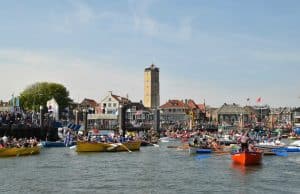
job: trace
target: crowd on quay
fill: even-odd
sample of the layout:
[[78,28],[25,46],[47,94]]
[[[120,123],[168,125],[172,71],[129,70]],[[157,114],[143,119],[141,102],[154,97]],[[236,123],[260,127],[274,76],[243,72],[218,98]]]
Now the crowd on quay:
[[21,148],[34,147],[38,145],[38,142],[36,138],[21,138],[19,139],[15,138],[11,138],[4,136],[1,138],[0,139],[0,149],[3,148]]
[[37,120],[37,115],[32,112],[13,112],[3,111],[1,112],[0,113],[0,125],[6,125],[10,126],[14,124],[21,124],[32,127],[32,126],[36,126],[38,125]]

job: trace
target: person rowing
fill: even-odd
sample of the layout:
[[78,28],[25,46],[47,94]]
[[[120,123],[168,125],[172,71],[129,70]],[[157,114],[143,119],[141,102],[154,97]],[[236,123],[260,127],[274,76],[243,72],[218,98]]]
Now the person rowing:
[[222,151],[219,144],[217,143],[217,139],[213,139],[213,141],[211,143],[211,147],[214,151],[218,151],[218,152]]

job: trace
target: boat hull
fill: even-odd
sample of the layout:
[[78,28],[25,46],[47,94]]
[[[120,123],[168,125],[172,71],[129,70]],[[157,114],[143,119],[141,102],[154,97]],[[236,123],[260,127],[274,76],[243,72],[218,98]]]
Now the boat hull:
[[98,142],[82,142],[78,141],[76,147],[76,151],[79,152],[105,152],[110,145],[106,143]]
[[133,141],[129,142],[119,143],[114,144],[112,143],[94,142],[77,142],[76,151],[79,152],[112,152],[131,151],[135,151],[139,150],[141,145],[141,141]]
[[300,147],[293,146],[289,146],[285,148],[286,152],[300,152]]
[[39,154],[40,152],[40,147],[36,146],[35,147],[27,148],[1,148],[0,151],[0,157],[10,157],[19,156],[32,155]]
[[263,152],[240,152],[236,153],[233,153],[231,157],[233,162],[236,163],[243,165],[254,165],[261,164],[263,156]]
[[203,154],[212,153],[212,150],[210,149],[206,149],[198,147],[189,146],[189,153],[192,154]]

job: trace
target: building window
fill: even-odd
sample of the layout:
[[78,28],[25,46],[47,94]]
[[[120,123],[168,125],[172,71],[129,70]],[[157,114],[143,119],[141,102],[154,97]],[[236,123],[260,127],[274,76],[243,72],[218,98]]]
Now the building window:
[[103,107],[105,108],[106,107],[106,103],[103,103]]
[[116,107],[118,105],[115,103],[113,103],[113,107]]
[[111,103],[108,103],[108,107],[111,107]]
[[108,101],[111,101],[111,98],[109,98]]

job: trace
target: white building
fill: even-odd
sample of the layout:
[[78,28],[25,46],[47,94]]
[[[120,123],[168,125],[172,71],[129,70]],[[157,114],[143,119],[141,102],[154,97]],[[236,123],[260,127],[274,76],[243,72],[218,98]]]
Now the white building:
[[97,126],[100,129],[112,129],[117,127],[118,121],[119,109],[120,105],[123,105],[128,103],[131,101],[127,98],[119,96],[113,94],[110,90],[107,95],[100,101],[99,105],[96,109],[95,114],[88,114],[88,121],[90,126],[95,125],[93,126]]
[[98,112],[98,113],[103,114],[114,115],[118,115],[118,110],[120,105],[123,105],[129,103],[130,101],[127,97],[123,97],[116,95],[113,94],[112,91],[109,91],[107,96],[104,97],[101,101],[99,105]]
[[293,113],[293,120],[294,126],[292,127],[300,127],[300,108],[298,108],[294,110]]

